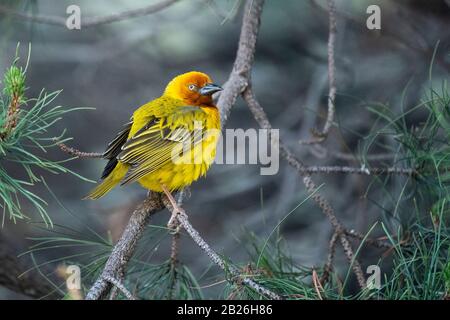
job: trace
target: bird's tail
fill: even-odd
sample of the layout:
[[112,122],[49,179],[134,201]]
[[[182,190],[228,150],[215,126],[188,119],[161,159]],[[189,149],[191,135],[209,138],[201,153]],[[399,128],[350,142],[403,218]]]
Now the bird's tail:
[[127,170],[124,165],[119,163],[113,171],[98,185],[85,197],[84,196],[83,200],[90,199],[94,200],[102,197],[112,189],[118,184],[119,184],[125,174],[126,174]]

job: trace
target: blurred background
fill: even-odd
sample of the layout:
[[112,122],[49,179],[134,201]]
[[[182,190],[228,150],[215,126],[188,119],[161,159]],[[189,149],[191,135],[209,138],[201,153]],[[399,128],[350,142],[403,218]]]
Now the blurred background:
[[[279,128],[281,137],[307,165],[363,165],[360,156],[376,118],[366,108],[373,102],[387,104],[395,114],[419,103],[428,84],[433,52],[438,44],[432,72],[434,83],[448,78],[450,68],[450,2],[446,0],[336,0],[337,13],[336,66],[337,85],[336,118],[337,126],[321,149],[298,144],[300,139],[309,139],[311,128],[321,128],[326,114],[328,87],[327,66],[328,15],[326,1],[266,0],[253,71],[254,88],[274,127]],[[166,9],[151,15],[79,30],[35,22],[0,12],[0,70],[4,71],[14,59],[17,42],[21,43],[20,55],[25,62],[28,44],[31,43],[31,55],[27,78],[27,98],[36,97],[43,87],[48,91],[63,90],[53,104],[68,107],[92,107],[96,109],[68,113],[55,129],[55,137],[64,129],[74,139],[67,144],[85,151],[101,152],[137,107],[160,95],[168,81],[177,74],[192,70],[202,71],[211,75],[216,83],[223,84],[230,73],[236,52],[243,11],[241,0],[181,0]],[[295,171],[282,161],[277,176],[260,176],[258,165],[214,165],[206,177],[193,185],[185,206],[192,223],[216,250],[236,262],[245,264],[248,258],[246,247],[250,231],[264,240],[281,220],[306,197],[302,183]],[[49,194],[45,186],[37,185],[32,188],[49,202],[48,211],[55,224],[72,228],[81,233],[90,233],[88,227],[115,240],[119,237],[133,208],[145,197],[145,191],[138,186],[118,188],[99,201],[80,201],[94,185],[69,175],[48,175],[45,180],[65,209]],[[385,181],[380,189],[376,178],[363,176],[324,175],[314,177],[318,184],[324,184],[321,190],[334,207],[339,218],[350,228],[363,233],[395,208],[405,180]],[[332,231],[328,221],[312,201],[307,201],[285,220],[280,229],[289,254],[298,264],[310,267],[324,264]],[[82,17],[102,16],[148,5],[150,1],[98,0],[60,0],[0,1],[0,6],[35,15],[65,17],[67,5],[80,5]],[[211,267],[209,260],[188,237],[182,236],[180,258],[200,280],[206,297],[216,298],[221,285],[208,287],[213,281],[203,275],[221,272]],[[44,232],[25,221],[6,221],[0,232],[4,242],[16,254],[26,251],[33,241],[28,239]],[[232,111],[227,128],[258,128],[244,102],[239,100]],[[72,160],[66,166],[89,179],[97,180],[106,162],[98,160]],[[152,252],[150,264],[166,260],[169,254],[170,237],[166,236],[159,244],[152,238],[145,243]],[[381,9],[381,30],[367,30],[367,6],[377,4]],[[35,253],[36,261],[48,261],[61,255],[60,250]],[[360,259],[364,266],[377,262],[379,254],[365,254]],[[169,215],[166,211],[156,216],[152,224],[165,226]],[[337,268],[346,273],[348,265],[338,249]],[[11,291],[0,287],[0,298],[23,298]],[[59,161],[68,157],[56,149],[46,156]],[[419,112],[409,119],[413,123],[424,121]],[[24,202],[23,207],[35,221],[39,219]],[[388,136],[382,143],[394,145],[394,139]],[[390,165],[393,161],[388,158],[376,163]],[[375,154],[384,151],[372,148],[367,152]],[[68,256],[72,253],[69,247],[62,252]],[[349,155],[348,160],[338,156],[343,153]]]

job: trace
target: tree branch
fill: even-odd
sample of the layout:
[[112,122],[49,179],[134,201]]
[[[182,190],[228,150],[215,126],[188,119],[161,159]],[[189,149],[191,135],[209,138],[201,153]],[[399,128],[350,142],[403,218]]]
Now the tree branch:
[[75,157],[82,158],[102,158],[103,156],[103,154],[102,153],[90,152],[84,152],[72,147],[70,147],[63,143],[57,143],[58,146],[63,152]]
[[111,288],[111,283],[106,279],[111,278],[115,278],[124,272],[128,263],[136,248],[137,242],[141,237],[150,217],[164,208],[160,194],[150,192],[146,200],[135,209],[121,237],[114,247],[112,252],[106,263],[105,267],[100,276],[91,288],[86,296],[86,300],[95,300],[104,298],[109,292]]
[[333,269],[333,263],[336,249],[337,241],[339,238],[339,234],[335,232],[334,232],[331,238],[329,243],[329,247],[327,259],[322,276],[320,282],[323,283],[327,282],[331,273]]
[[364,234],[357,232],[353,230],[345,230],[345,234],[348,236],[362,241],[363,240],[365,239],[365,242],[366,243],[375,247],[382,249],[392,249],[393,247],[391,243],[378,239],[369,239],[371,238],[366,239],[366,236]]
[[374,161],[380,161],[391,160],[395,158],[395,154],[390,153],[368,154],[363,156],[363,155],[359,156],[353,153],[348,153],[337,151],[330,150],[318,144],[316,144],[311,146],[310,151],[315,157],[322,159],[328,157],[332,157],[340,160],[349,161],[359,161],[359,157],[361,160]]
[[335,112],[336,86],[336,81],[335,54],[336,25],[336,10],[334,0],[327,0],[328,5],[329,21],[329,33],[327,49],[328,59],[328,75],[329,83],[328,106],[328,110],[326,122],[322,131],[320,132],[313,130],[313,133],[315,137],[310,140],[305,141],[301,140],[300,143],[303,144],[315,144],[323,142],[327,137],[330,131],[334,121]]
[[[163,0],[163,1],[140,8],[134,9],[99,17],[90,17],[83,20],[81,24],[82,29],[115,22],[149,15],[163,10],[181,0]],[[16,11],[4,5],[0,5],[0,14],[8,14],[17,18],[29,20],[34,22],[58,26],[66,27],[66,18],[57,16],[47,16],[37,15]]]
[[311,166],[307,167],[304,167],[300,169],[303,172],[310,174],[318,174],[322,173],[327,174],[336,174],[334,173],[343,174],[347,174],[372,175],[388,175],[392,174],[396,175],[415,176],[419,173],[415,169],[395,167],[385,167],[387,168],[379,167],[369,168],[361,167],[335,166]]
[[263,8],[264,0],[248,0],[245,7],[243,15],[244,15],[236,58],[233,67],[232,71],[220,95],[217,105],[220,110],[222,126],[222,128],[227,121],[230,113],[238,97],[245,89],[249,83],[249,78],[254,59],[256,45],[260,24],[260,19]]

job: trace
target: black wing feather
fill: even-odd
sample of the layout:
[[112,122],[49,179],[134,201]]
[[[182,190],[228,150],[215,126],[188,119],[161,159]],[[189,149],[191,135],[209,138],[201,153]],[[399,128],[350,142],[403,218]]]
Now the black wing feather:
[[103,158],[107,159],[111,159],[116,158],[119,153],[120,153],[122,145],[126,142],[133,123],[133,121],[129,121],[131,122],[126,123],[123,128],[109,144],[108,142],[108,146],[107,150],[103,153]]
[[103,158],[108,159],[109,160],[104,169],[101,176],[101,179],[105,179],[115,168],[118,162],[117,157],[121,151],[122,146],[126,143],[133,122],[131,121],[124,125],[124,127],[108,145],[107,150],[103,154]]

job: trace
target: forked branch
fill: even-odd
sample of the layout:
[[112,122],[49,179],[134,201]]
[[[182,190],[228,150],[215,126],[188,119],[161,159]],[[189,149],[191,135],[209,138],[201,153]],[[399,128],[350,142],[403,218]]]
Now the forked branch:
[[[326,199],[319,193],[314,191],[318,188],[307,171],[305,171],[306,166],[297,158],[291,152],[281,141],[278,142],[271,139],[271,143],[274,144],[274,147],[279,147],[280,154],[291,166],[295,168],[301,177],[308,193],[313,195],[310,197],[315,201],[329,220],[334,230],[339,236],[341,244],[342,245],[347,258],[355,274],[361,288],[366,288],[366,281],[360,264],[354,255],[350,242],[349,242],[345,233],[345,228],[336,216],[334,210]],[[244,90],[243,97],[261,128],[271,131],[272,127],[268,118],[264,110],[257,100],[250,85]]]

